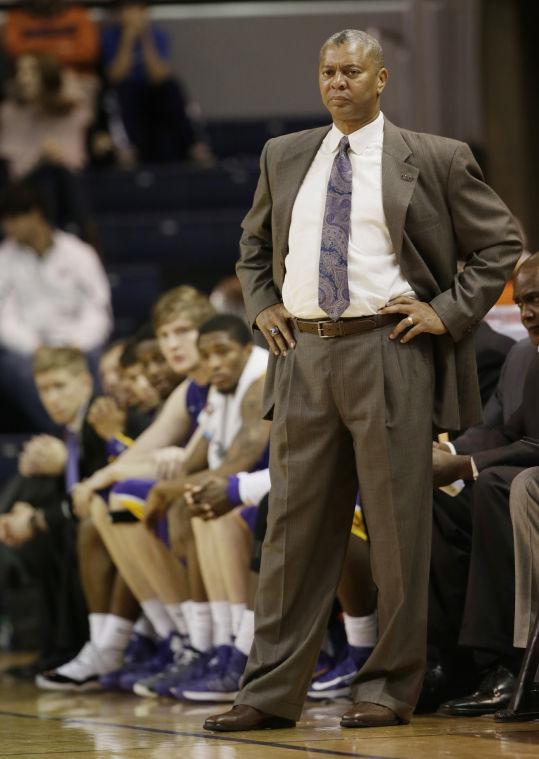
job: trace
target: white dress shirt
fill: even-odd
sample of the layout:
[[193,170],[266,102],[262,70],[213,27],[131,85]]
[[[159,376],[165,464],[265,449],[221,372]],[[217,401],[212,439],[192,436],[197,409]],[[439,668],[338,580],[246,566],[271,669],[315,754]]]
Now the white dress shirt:
[[100,346],[108,337],[111,327],[110,287],[105,273],[97,254],[90,246],[71,234],[55,230],[51,247],[42,256],[9,238],[0,245],[0,346],[28,355],[41,345],[78,347],[85,352]]
[[[350,305],[343,314],[344,318],[374,314],[392,298],[403,294],[414,295],[410,285],[403,276],[397,261],[385,219],[382,200],[382,156],[384,119],[381,112],[375,120],[348,136],[350,145],[349,155],[352,168],[352,202],[350,232],[348,251],[348,270]],[[319,263],[323,222],[329,178],[340,140],[344,136],[334,124],[320,147],[306,175],[294,203],[289,234],[289,251],[285,260],[286,270],[282,293],[284,305],[294,316],[304,318],[328,318],[318,304]]]

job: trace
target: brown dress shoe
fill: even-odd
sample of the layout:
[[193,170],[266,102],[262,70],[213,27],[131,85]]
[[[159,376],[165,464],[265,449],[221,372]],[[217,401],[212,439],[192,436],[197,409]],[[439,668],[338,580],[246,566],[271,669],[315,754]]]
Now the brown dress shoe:
[[404,720],[398,717],[392,710],[385,706],[374,703],[366,702],[358,702],[351,707],[342,717],[340,724],[342,727],[351,728],[384,727],[405,724]]
[[253,707],[246,705],[235,705],[232,709],[225,713],[218,715],[214,715],[207,718],[203,726],[207,730],[225,732],[245,731],[267,729],[282,729],[295,727],[295,721],[289,719],[268,714]]

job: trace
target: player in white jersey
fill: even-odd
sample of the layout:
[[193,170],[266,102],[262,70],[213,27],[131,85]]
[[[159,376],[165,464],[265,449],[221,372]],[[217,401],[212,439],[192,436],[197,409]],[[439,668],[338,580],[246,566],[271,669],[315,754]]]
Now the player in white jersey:
[[[185,476],[175,481],[158,483],[151,492],[146,506],[146,520],[151,523],[168,509],[185,509],[187,504],[177,501],[189,490],[206,487],[216,475],[230,477],[230,496],[237,500],[244,471],[267,468],[267,448],[269,437],[269,423],[261,420],[262,394],[268,352],[253,345],[251,335],[245,323],[233,316],[217,316],[201,327],[198,344],[202,364],[206,367],[211,385],[207,406],[199,418],[200,439],[198,445],[184,465]],[[186,692],[195,693],[199,687],[206,693],[211,683],[222,680],[225,673],[233,672],[236,690],[247,656],[230,646],[234,637],[242,638],[241,627],[249,595],[249,571],[252,536],[239,508],[217,520],[192,519],[200,564],[212,611],[215,656],[207,672],[195,682],[182,682],[170,691],[177,697],[184,698]],[[229,687],[227,694],[234,694]]]

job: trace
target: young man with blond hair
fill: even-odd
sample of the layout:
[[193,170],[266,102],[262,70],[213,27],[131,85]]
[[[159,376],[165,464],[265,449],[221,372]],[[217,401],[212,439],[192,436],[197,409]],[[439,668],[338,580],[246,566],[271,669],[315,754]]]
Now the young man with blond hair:
[[[128,508],[135,509],[156,479],[174,472],[184,459],[181,444],[188,440],[195,426],[197,416],[205,404],[207,392],[204,374],[199,370],[196,343],[199,326],[215,313],[206,296],[190,286],[180,286],[167,292],[157,301],[152,312],[152,322],[161,350],[173,372],[180,378],[187,377],[172,393],[151,425],[113,463],[102,468],[75,490],[75,508],[82,519],[81,530],[86,536],[90,550],[83,560],[84,565],[92,563],[92,547],[104,543],[121,576],[138,601],[160,640],[157,657],[159,666],[169,662],[178,646],[178,634],[184,632],[181,604],[189,595],[189,583],[184,569],[168,547],[168,527],[165,520],[160,524],[156,535],[139,523],[110,523],[109,509],[124,511]],[[125,671],[118,656],[118,640],[97,652],[91,624],[89,646],[93,646],[92,656],[85,654],[86,645],[78,658],[59,671],[48,673],[39,683],[43,688],[79,690],[99,686],[99,677],[107,687],[130,687],[133,674],[144,658],[144,668],[148,663],[148,648],[143,635],[135,634],[135,651]],[[113,488],[107,503],[93,492]],[[199,586],[193,559],[190,563],[192,584]],[[124,618],[122,628],[129,634],[134,625]],[[90,609],[90,618],[95,617],[95,610]],[[108,604],[114,602],[112,592]],[[205,604],[204,596],[199,599]]]
[[8,485],[11,510],[0,517],[0,541],[17,550],[40,586],[42,606],[43,656],[32,669],[36,672],[70,658],[87,634],[86,611],[80,585],[76,560],[76,527],[70,515],[70,490],[82,478],[88,476],[106,462],[105,445],[87,422],[86,414],[93,392],[93,382],[84,353],[75,348],[59,347],[42,347],[35,352],[32,361],[34,377],[41,401],[51,420],[64,430],[63,440],[49,435],[37,435],[26,444],[19,458],[19,472]]

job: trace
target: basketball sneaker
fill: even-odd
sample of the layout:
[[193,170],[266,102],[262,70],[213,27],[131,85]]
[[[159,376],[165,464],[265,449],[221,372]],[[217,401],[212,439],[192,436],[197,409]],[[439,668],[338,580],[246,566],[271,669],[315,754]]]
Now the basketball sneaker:
[[187,646],[162,670],[139,680],[133,686],[133,692],[137,695],[144,697],[155,698],[159,696],[169,696],[170,688],[180,683],[184,678],[191,679],[196,676],[201,676],[207,664],[209,656]]
[[119,688],[124,691],[132,691],[135,683],[144,678],[162,671],[174,660],[174,656],[183,649],[183,642],[181,637],[178,633],[174,631],[166,638],[159,641],[154,655],[150,658],[141,662],[138,666],[131,669],[119,678]]
[[[244,672],[248,657],[234,647],[224,646],[217,649],[214,661],[209,664],[207,672],[202,678],[185,683],[175,690],[176,698],[189,701],[220,702],[230,702],[235,700],[240,688],[240,682]],[[179,692],[181,688],[181,697]]]
[[35,683],[39,688],[44,690],[85,692],[102,689],[99,680],[102,673],[106,671],[106,662],[99,652],[92,643],[88,641],[74,659],[59,667],[36,675]]
[[349,645],[346,657],[339,662],[330,670],[313,681],[308,692],[309,699],[331,699],[344,696],[349,696],[351,693],[351,686],[358,674],[361,668],[372,652],[372,647],[355,647]]
[[139,633],[133,633],[130,638],[128,645],[124,653],[122,666],[100,677],[100,683],[103,689],[110,690],[116,690],[120,689],[120,681],[122,677],[130,672],[135,670],[139,671],[141,666],[155,655],[157,646],[154,640]]

